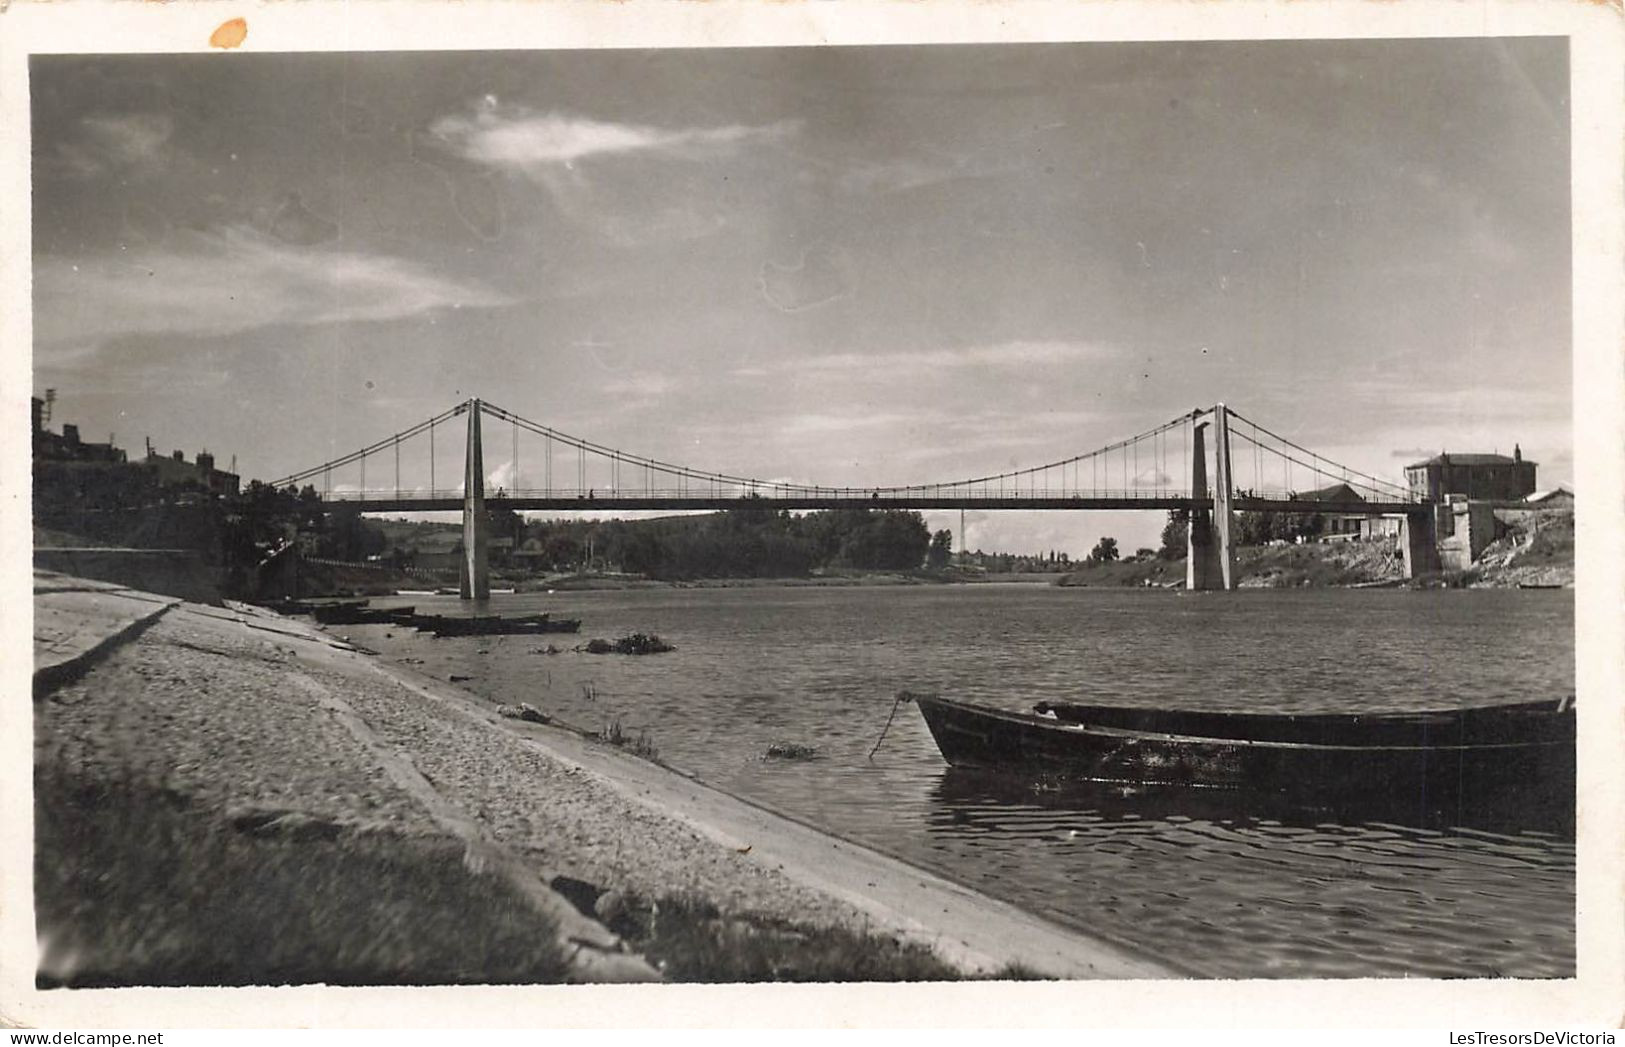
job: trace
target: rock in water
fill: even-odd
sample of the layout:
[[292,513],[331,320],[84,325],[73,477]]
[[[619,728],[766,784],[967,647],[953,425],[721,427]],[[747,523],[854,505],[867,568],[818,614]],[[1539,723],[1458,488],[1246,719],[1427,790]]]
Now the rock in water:
[[773,743],[767,749],[764,758],[794,760],[805,760],[814,758],[817,754],[817,747],[793,743]]

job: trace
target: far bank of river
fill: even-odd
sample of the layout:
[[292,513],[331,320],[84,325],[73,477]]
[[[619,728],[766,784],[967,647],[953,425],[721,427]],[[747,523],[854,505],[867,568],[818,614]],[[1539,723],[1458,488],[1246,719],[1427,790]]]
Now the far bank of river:
[[[1573,509],[1507,511],[1501,536],[1482,550],[1471,568],[1406,579],[1394,540],[1330,541],[1238,547],[1235,554],[1238,585],[1243,588],[1573,588],[1575,577]],[[1018,583],[1096,588],[1183,588],[1186,572],[1185,559],[1150,555],[1101,563],[1075,562],[1066,571],[1002,573],[964,567],[896,572],[830,570],[806,577],[655,579],[639,575],[605,572],[512,576],[497,565],[492,587],[527,592],[605,590],[745,588],[782,587],[805,588],[880,587]],[[305,595],[391,594],[399,589],[417,590],[428,584],[422,577],[378,565],[306,564],[301,577]]]

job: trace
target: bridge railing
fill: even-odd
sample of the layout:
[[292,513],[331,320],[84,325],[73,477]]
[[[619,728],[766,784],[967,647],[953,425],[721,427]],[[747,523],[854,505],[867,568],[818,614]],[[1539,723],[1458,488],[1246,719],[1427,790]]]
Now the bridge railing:
[[[995,502],[1005,505],[1015,502],[1053,503],[1059,501],[1122,502],[1126,506],[1153,501],[1211,501],[1211,491],[1192,498],[1184,491],[1163,487],[1118,488],[1058,487],[964,489],[948,486],[853,488],[832,487],[754,488],[691,485],[682,487],[488,488],[485,494],[487,502],[542,501],[614,504],[620,501],[738,501],[763,503],[850,502],[855,506],[881,499],[890,502],[920,501]],[[1232,496],[1245,509],[1249,503],[1276,503],[1280,511],[1337,513],[1422,504],[1416,498],[1376,497],[1336,503],[1307,499],[1294,491],[1239,489]],[[397,503],[461,502],[464,492],[459,488],[400,490],[392,488],[347,488],[320,493],[323,500],[330,503]]]
[[[961,489],[945,486],[858,488],[808,487],[782,488],[733,488],[696,485],[679,487],[516,488],[486,488],[485,500],[568,499],[590,500],[641,499],[757,499],[764,502],[821,499],[864,501],[878,497],[886,499],[939,499],[954,498],[1000,500],[1016,499],[1049,500],[1072,498],[1138,500],[1184,496],[1184,492],[1168,488],[1081,488]],[[347,488],[317,493],[327,502],[462,500],[462,488],[401,490],[390,488]]]

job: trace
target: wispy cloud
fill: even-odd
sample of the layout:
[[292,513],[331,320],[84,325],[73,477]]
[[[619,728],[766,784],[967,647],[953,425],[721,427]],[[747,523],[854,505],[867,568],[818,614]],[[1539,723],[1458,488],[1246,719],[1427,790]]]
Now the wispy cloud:
[[976,154],[967,156],[916,158],[896,158],[878,161],[857,161],[838,174],[835,180],[840,189],[850,193],[882,195],[901,192],[964,179],[990,178],[1017,170],[1015,165],[1003,159]]
[[796,263],[785,266],[771,260],[764,261],[758,272],[758,290],[769,303],[784,312],[794,312],[828,302],[845,295],[850,288],[849,265],[843,253],[830,244],[818,244],[805,250]]
[[79,135],[59,147],[58,158],[73,176],[88,178],[111,172],[152,169],[159,164],[173,134],[174,126],[170,115],[157,113],[135,113],[131,114],[87,116],[80,121]]
[[938,412],[913,412],[909,413],[865,412],[811,412],[791,415],[782,419],[776,426],[782,435],[795,436],[837,434],[849,434],[856,431],[889,430],[905,431],[911,427],[942,422],[948,419]]
[[163,247],[119,251],[84,259],[45,256],[35,267],[35,336],[39,345],[73,348],[108,339],[140,334],[219,335],[284,324],[306,326],[348,322],[393,320],[459,308],[494,307],[510,299],[488,287],[443,276],[412,262],[388,255],[317,249],[288,244],[239,226],[222,231],[174,236]]
[[[621,247],[636,247],[659,241],[690,241],[709,236],[726,226],[737,207],[716,196],[715,187],[695,165],[720,158],[734,160],[751,144],[770,142],[792,134],[798,125],[792,121],[756,126],[738,124],[702,127],[663,127],[602,121],[574,114],[538,111],[506,104],[488,96],[468,112],[440,117],[431,124],[427,140],[444,153],[491,171],[522,176],[545,190],[562,216],[593,235]],[[681,164],[684,170],[620,163],[631,158]]]
[[507,105],[488,95],[469,113],[445,116],[431,124],[431,132],[446,148],[476,163],[509,170],[530,171],[560,166],[569,167],[587,158],[642,153],[656,153],[674,157],[697,158],[732,150],[748,142],[778,137],[794,131],[795,123],[783,122],[762,126],[732,125],[672,128],[608,122],[557,112],[537,112],[524,107]]
[[660,372],[648,371],[639,371],[599,381],[596,388],[620,411],[639,411],[661,404],[674,395],[679,389],[681,382],[672,376]]
[[987,345],[873,353],[845,352],[787,362],[770,369],[754,366],[739,367],[733,373],[741,378],[790,373],[858,373],[984,369],[994,370],[1065,366],[1100,358],[1108,352],[1106,347],[1091,343],[1063,341],[1011,341]]

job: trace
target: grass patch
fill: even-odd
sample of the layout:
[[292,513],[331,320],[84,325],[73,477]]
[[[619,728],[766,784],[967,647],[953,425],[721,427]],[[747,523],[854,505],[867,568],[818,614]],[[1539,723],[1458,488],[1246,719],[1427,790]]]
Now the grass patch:
[[635,755],[653,762],[658,762],[659,753],[658,748],[646,730],[641,730],[634,736],[623,728],[621,719],[617,717],[597,735],[601,740],[611,745],[621,748]]
[[173,792],[130,781],[86,782],[49,769],[36,771],[36,914],[45,956],[36,980],[40,987],[302,984],[379,985],[557,982],[565,971],[551,922],[530,908],[501,879],[473,875],[462,867],[462,846],[454,840],[339,831],[320,839],[247,836]]
[[1013,961],[1004,965],[993,972],[988,976],[989,980],[1029,981],[1046,980],[1057,980],[1054,976],[1046,974],[1018,961]]
[[1064,587],[1166,587],[1185,581],[1186,565],[1184,558],[1169,560],[1152,557],[1145,559],[1133,558],[1102,563],[1087,562],[1060,576],[1054,584]]
[[634,906],[630,926],[623,927],[635,948],[659,968],[668,981],[712,983],[781,981],[785,982],[937,981],[958,979],[960,975],[927,948],[885,935],[863,934],[841,928],[817,927],[757,916],[726,916],[709,902],[671,894],[652,906]]

